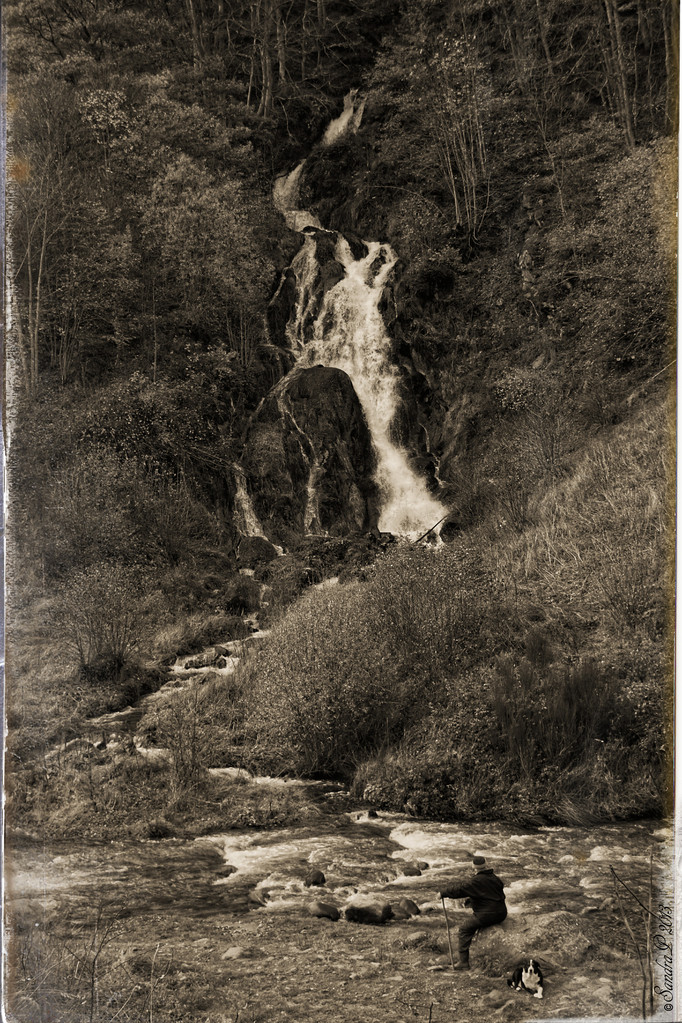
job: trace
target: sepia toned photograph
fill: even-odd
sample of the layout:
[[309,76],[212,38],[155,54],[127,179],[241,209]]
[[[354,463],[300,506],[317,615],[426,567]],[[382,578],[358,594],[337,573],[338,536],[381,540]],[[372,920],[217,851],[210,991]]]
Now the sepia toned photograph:
[[5,611],[2,1015],[8,1023],[433,1023],[680,1020],[677,999],[673,788],[679,5],[676,0],[2,0],[4,598]]

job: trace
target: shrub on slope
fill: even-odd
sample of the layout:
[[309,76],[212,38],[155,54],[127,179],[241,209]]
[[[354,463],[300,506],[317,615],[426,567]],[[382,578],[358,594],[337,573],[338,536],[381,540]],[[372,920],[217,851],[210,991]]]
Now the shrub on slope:
[[244,684],[256,759],[273,769],[348,776],[356,767],[355,788],[385,805],[440,816],[522,812],[562,821],[630,815],[659,810],[666,795],[667,655],[664,639],[670,591],[666,477],[669,464],[666,419],[659,404],[652,404],[582,453],[570,477],[535,497],[534,524],[521,531],[489,523],[440,550],[400,548],[375,566],[368,582],[309,592],[275,627],[270,644],[250,666]]

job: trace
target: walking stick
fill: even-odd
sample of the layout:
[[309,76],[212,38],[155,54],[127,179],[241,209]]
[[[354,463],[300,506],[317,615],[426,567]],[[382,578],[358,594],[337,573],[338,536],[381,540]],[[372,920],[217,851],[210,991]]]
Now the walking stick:
[[421,535],[415,543],[419,543],[422,540],[447,518],[451,512],[449,512],[439,520],[423,534]]
[[444,898],[445,897],[441,896],[447,931],[449,950],[451,965],[454,971],[454,963],[449,922]]

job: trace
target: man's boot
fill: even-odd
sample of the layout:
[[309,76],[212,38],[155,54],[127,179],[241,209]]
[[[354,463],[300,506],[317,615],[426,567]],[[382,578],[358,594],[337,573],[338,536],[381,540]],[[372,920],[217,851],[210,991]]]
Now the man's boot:
[[467,950],[465,951],[460,951],[458,955],[459,959],[458,963],[453,966],[454,970],[470,970],[469,955],[469,951]]

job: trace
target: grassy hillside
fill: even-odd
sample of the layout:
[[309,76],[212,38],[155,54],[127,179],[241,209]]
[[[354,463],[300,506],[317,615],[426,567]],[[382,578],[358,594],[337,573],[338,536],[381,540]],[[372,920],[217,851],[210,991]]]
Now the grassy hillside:
[[242,678],[248,731],[254,732],[254,762],[269,769],[339,775],[352,780],[359,795],[392,808],[445,817],[483,813],[570,821],[655,812],[667,804],[672,695],[670,634],[672,553],[669,541],[672,459],[670,410],[659,389],[629,421],[586,445],[560,481],[529,496],[524,525],[493,517],[441,548],[400,549],[376,563],[368,580],[309,593],[276,625],[271,642]]

